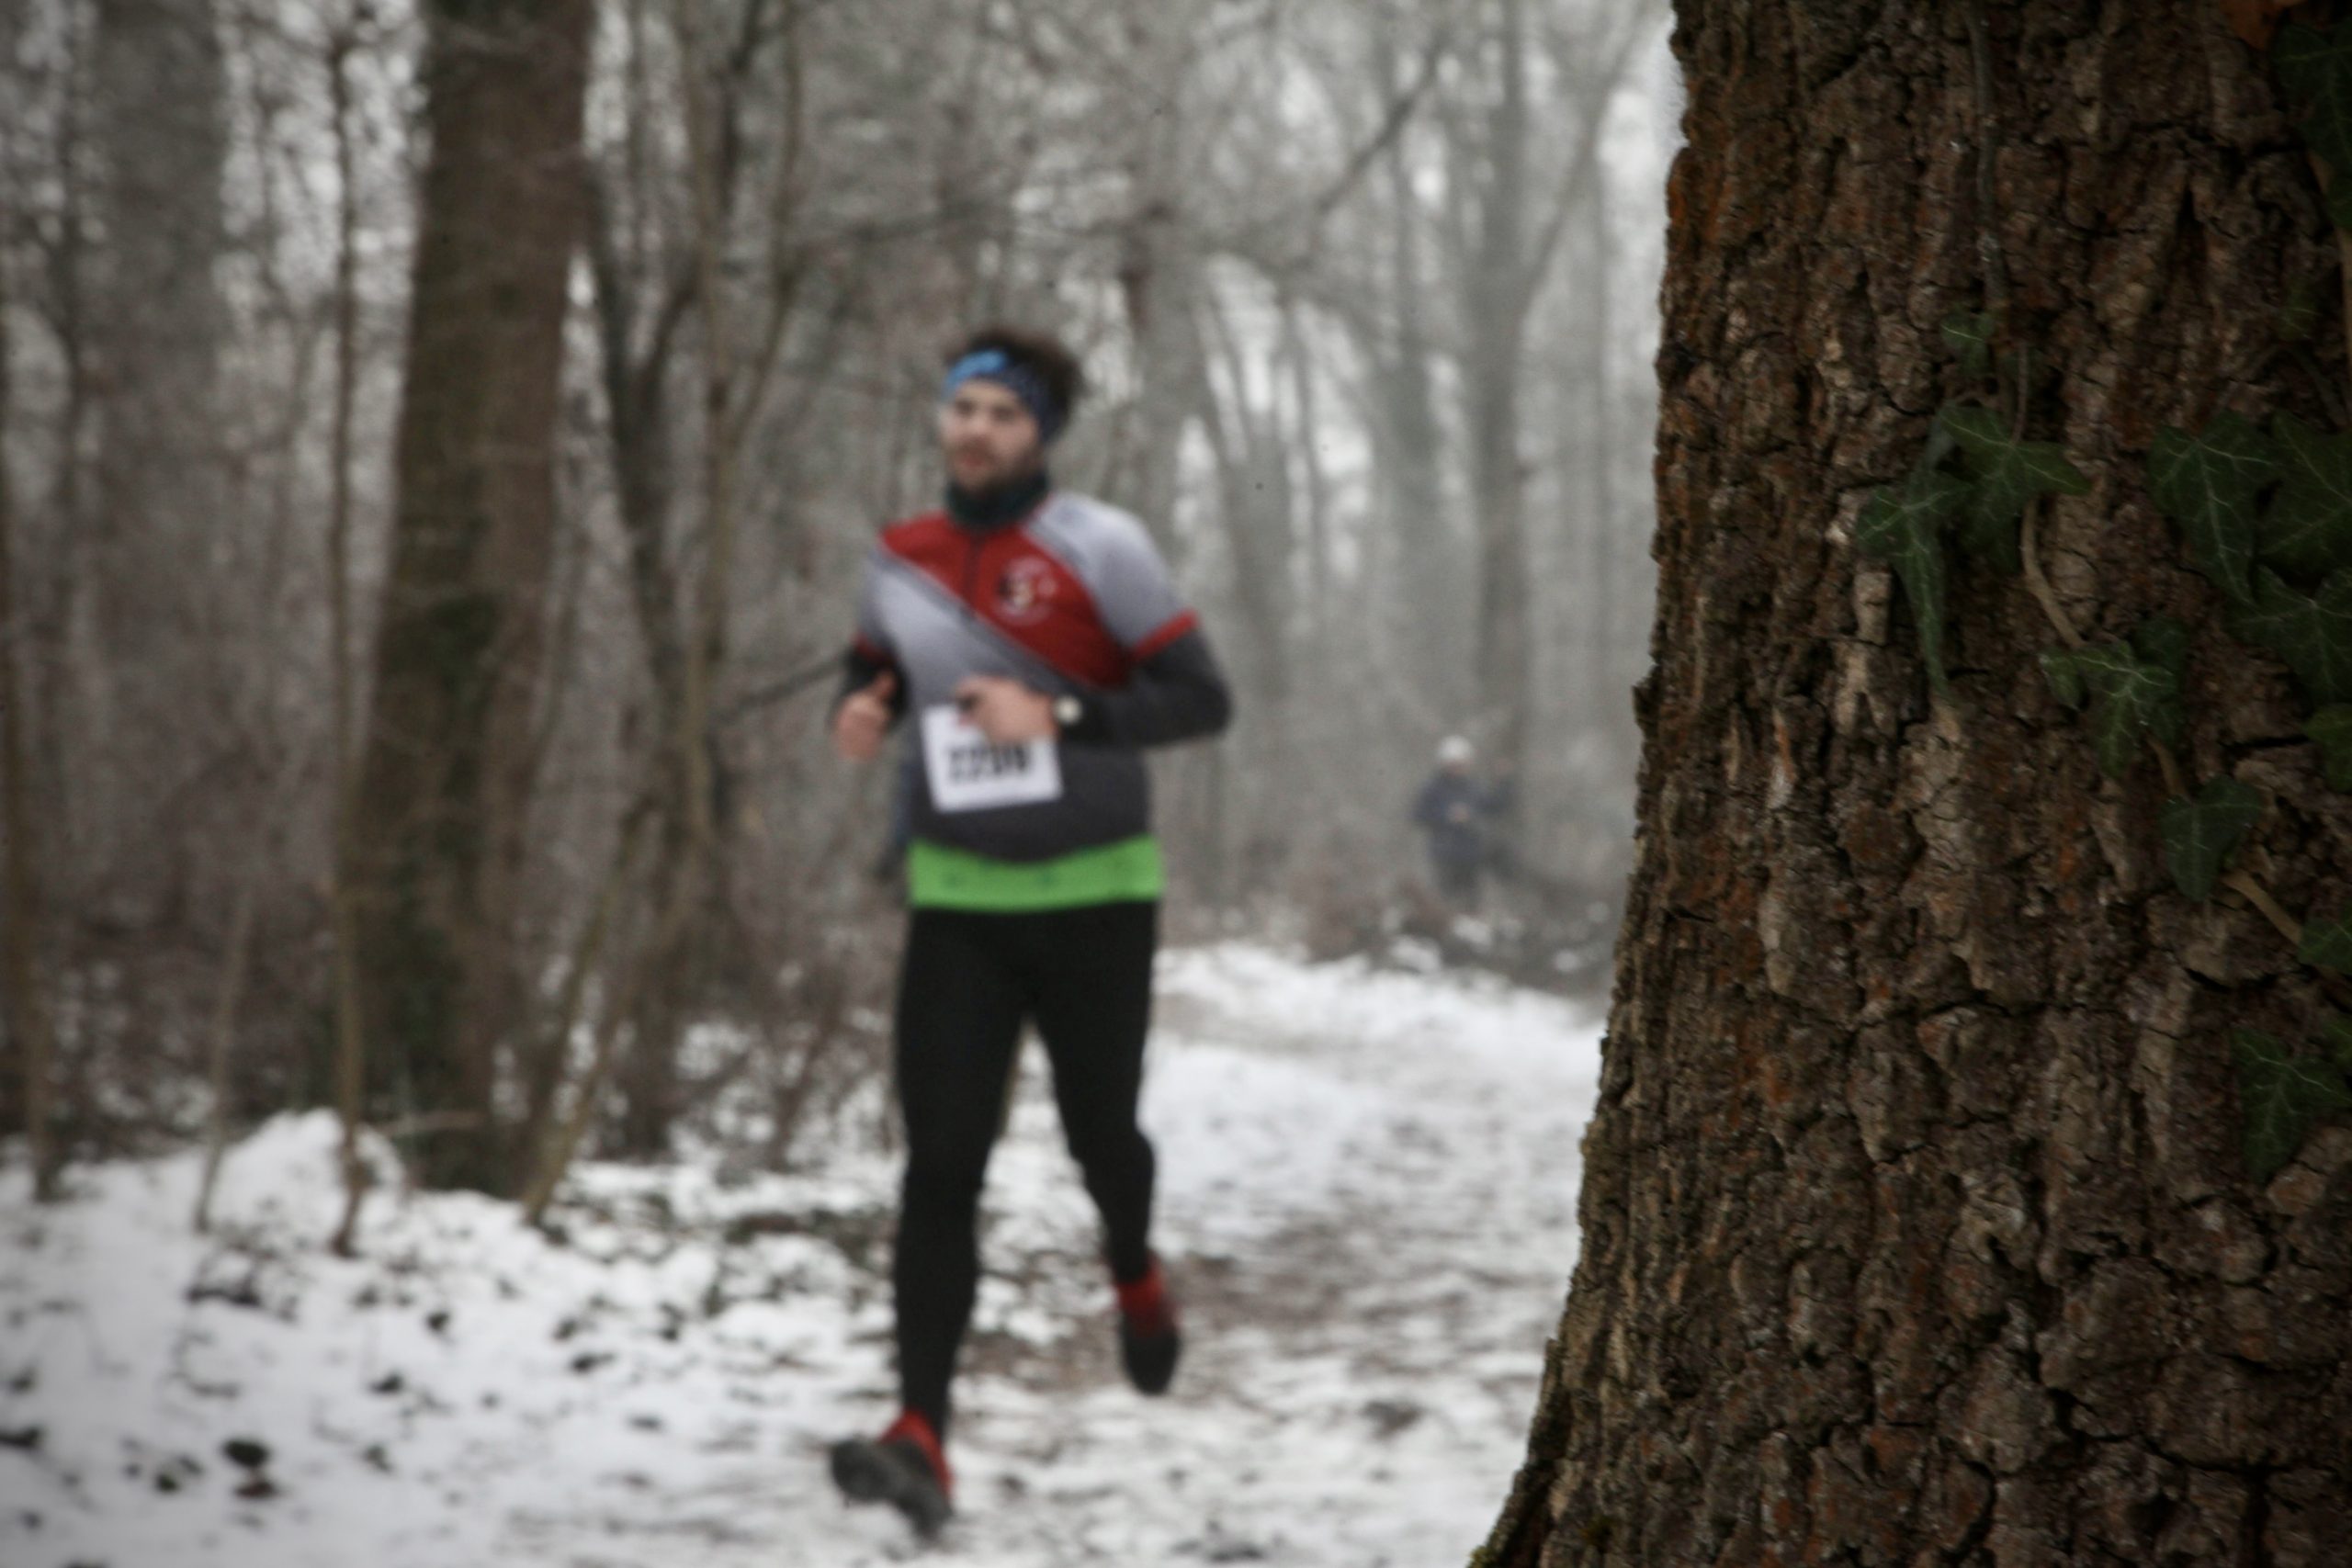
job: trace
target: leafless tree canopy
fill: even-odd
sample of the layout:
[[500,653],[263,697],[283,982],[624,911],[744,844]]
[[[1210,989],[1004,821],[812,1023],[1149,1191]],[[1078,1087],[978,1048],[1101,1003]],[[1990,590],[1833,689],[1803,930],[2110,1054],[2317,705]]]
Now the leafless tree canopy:
[[[1459,730],[1521,780],[1504,908],[1544,960],[1605,931],[1632,823],[1631,684],[1645,661],[1654,283],[1670,97],[1660,6],[1578,0],[1157,0],[1149,5],[841,0],[18,0],[0,15],[0,649],[5,656],[7,991],[0,1132],[30,1132],[41,1164],[311,1101],[394,1130],[436,1179],[540,1196],[575,1148],[656,1155],[725,1102],[759,1108],[747,1135],[763,1159],[874,1066],[861,1014],[884,967],[883,803],[836,773],[817,742],[859,559],[876,525],[928,504],[939,483],[929,423],[942,351],[983,318],[1048,326],[1084,351],[1096,394],[1057,455],[1057,475],[1148,520],[1237,680],[1242,717],[1227,746],[1169,759],[1159,777],[1181,919],[1274,922],[1335,952],[1411,920],[1419,861],[1405,809],[1440,738]],[[748,1024],[746,1052],[701,1055],[693,1025],[718,1015]]]

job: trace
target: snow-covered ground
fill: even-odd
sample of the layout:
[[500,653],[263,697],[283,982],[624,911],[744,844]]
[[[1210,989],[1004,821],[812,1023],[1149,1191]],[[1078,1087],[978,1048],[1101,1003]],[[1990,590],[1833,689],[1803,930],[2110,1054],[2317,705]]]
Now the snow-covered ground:
[[[1168,1399],[1144,1401],[1119,1381],[1089,1207],[1061,1146],[1034,1048],[1010,1134],[991,1168],[982,1302],[958,1386],[957,1517],[935,1548],[916,1548],[895,1516],[842,1506],[826,1479],[823,1447],[892,1413],[886,1273],[895,1162],[870,1149],[827,1154],[807,1174],[724,1181],[700,1168],[584,1168],[558,1211],[560,1242],[521,1227],[509,1206],[464,1196],[378,1197],[354,1261],[323,1251],[336,1207],[334,1123],[323,1116],[276,1121],[231,1152],[209,1238],[190,1233],[196,1157],[79,1170],[66,1205],[36,1212],[17,1173],[0,1179],[0,1562],[14,1568],[468,1568],[516,1562],[583,1568],[836,1568],[934,1558],[978,1568],[1251,1562],[1330,1568],[1460,1563],[1484,1534],[1519,1458],[1543,1349],[1573,1263],[1577,1146],[1597,1082],[1597,1026],[1565,1002],[1472,978],[1314,965],[1243,945],[1166,954],[1145,1115],[1161,1154],[1160,1244],[1186,1307],[1187,1359]],[[238,1438],[266,1449],[258,1465],[228,1456]]]

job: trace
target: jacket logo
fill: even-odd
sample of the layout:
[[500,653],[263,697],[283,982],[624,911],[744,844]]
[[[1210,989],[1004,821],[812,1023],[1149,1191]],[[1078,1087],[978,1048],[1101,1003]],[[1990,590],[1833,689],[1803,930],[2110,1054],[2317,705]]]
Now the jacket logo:
[[1007,565],[996,586],[997,611],[1003,620],[1013,625],[1029,625],[1045,617],[1057,589],[1050,563],[1037,557],[1023,557]]

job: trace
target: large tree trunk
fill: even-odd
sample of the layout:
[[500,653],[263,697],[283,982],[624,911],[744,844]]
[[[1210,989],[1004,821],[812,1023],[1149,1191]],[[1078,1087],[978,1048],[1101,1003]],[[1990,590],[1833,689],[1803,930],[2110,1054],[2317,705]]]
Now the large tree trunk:
[[362,900],[359,955],[370,1059],[390,1063],[416,1110],[473,1116],[473,1129],[427,1140],[421,1163],[430,1181],[497,1188],[507,1177],[492,1124],[500,1055],[520,1018],[524,985],[514,947],[544,596],[556,523],[553,457],[566,279],[582,214],[581,145],[591,0],[444,0],[432,10],[426,119],[431,150],[423,182],[405,389],[397,441],[398,505],[357,812],[355,886]]
[[1858,6],[1682,1],[1675,44],[1689,82],[1688,147],[1672,179],[1660,425],[1657,662],[1638,705],[1645,745],[1640,843],[1581,1201],[1583,1247],[1518,1485],[1483,1559],[1492,1564],[2337,1563],[2352,1538],[2352,1134],[2325,1129],[2267,1185],[2245,1174],[2228,1036],[2235,1024],[2310,1039],[2324,1016],[2309,971],[2234,895],[2194,906],[2171,888],[2158,847],[2155,768],[2104,783],[2081,721],[2051,698],[2035,659],[2057,639],[2018,580],[1970,570],[1953,584],[1956,705],[1930,705],[1908,609],[1849,537],[1869,488],[1899,477],[1925,445],[1928,412],[1961,387],[1937,323],[1981,297],[1980,220],[1996,220],[2018,337],[2043,358],[2030,434],[2062,440],[2095,488],[2052,509],[2042,554],[2075,624],[2102,638],[2164,613],[2190,626],[2188,768],[2266,792],[2257,847],[2290,908],[2338,908],[2352,867],[2345,800],[2325,792],[2281,668],[2225,635],[2216,600],[2146,497],[2145,454],[2161,424],[2200,425],[2217,406],[2320,415],[2316,384],[2266,351],[2279,299],[2335,270],[2311,175],[2263,60],[2232,38],[2213,0],[2041,1],[1987,8],[1996,214],[1980,209],[1969,7],[1918,0]]
[[96,870],[117,890],[138,889],[148,921],[193,894],[199,908],[228,884],[188,886],[200,849],[180,818],[154,809],[158,792],[191,776],[232,719],[234,677],[220,651],[220,604],[242,587],[218,570],[245,521],[227,501],[233,440],[220,414],[221,352],[228,337],[227,310],[214,274],[227,244],[222,184],[229,153],[226,67],[210,0],[100,0],[94,7],[93,72],[104,243],[90,254],[99,437],[94,470],[97,504],[88,519],[96,644],[77,671],[94,751],[82,773],[80,810],[102,835]]

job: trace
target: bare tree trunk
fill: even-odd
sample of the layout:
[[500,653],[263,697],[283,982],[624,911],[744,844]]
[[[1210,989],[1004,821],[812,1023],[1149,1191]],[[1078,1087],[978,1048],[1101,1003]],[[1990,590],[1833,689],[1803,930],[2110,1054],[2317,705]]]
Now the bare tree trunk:
[[248,964],[259,876],[250,874],[239,891],[230,924],[230,935],[222,966],[222,976],[209,1031],[208,1081],[209,1096],[205,1161],[192,1213],[192,1228],[199,1235],[209,1232],[211,1201],[231,1135],[231,1066],[235,1032]]
[[1118,277],[1128,329],[1136,347],[1140,389],[1117,440],[1125,470],[1111,479],[1112,499],[1137,513],[1164,552],[1171,546],[1184,432],[1205,411],[1197,400],[1203,367],[1199,334],[1199,252],[1191,230],[1185,198],[1191,192],[1182,164],[1185,119],[1181,108],[1192,65],[1186,54],[1182,7],[1171,6],[1132,13],[1134,61],[1164,96],[1166,107],[1139,129],[1127,174],[1131,209],[1123,230]]
[[[641,995],[673,933],[673,915],[683,915],[684,905],[674,901],[663,907],[655,930],[627,969],[597,1028],[592,1057],[570,1108],[557,1120],[552,1084],[545,1104],[533,1107],[532,1132],[544,1134],[532,1145],[535,1160],[524,1178],[518,1201],[526,1224],[537,1225],[581,1147],[610,1077],[622,1029],[639,1010]],[[650,806],[642,806],[628,814],[591,919],[576,944],[549,1044],[560,1063],[580,1015],[587,977],[598,966],[624,890],[634,870]]]
[[[749,356],[739,356],[723,262],[736,219],[745,160],[743,107],[768,38],[764,6],[749,6],[727,51],[710,48],[711,16],[687,0],[673,0],[669,17],[684,74],[679,105],[631,104],[638,118],[683,107],[695,221],[665,278],[642,351],[633,342],[640,280],[628,272],[607,211],[599,211],[593,240],[614,469],[630,554],[630,584],[658,713],[668,718],[652,767],[658,827],[650,903],[657,909],[681,908],[679,919],[656,923],[667,935],[628,1021],[627,1057],[615,1068],[622,1095],[618,1152],[650,1157],[666,1153],[682,1093],[678,1056],[688,1010],[737,934],[725,912],[725,840],[733,827],[716,808],[722,792],[712,705],[728,654],[728,601],[738,534],[737,473],[745,440],[764,400],[797,295],[799,268],[788,243],[800,145],[800,6],[786,0],[779,29],[786,141],[776,155],[766,298]],[[703,572],[690,611],[671,559],[673,423],[665,394],[681,328],[691,312],[700,323]],[[650,188],[630,191],[632,206],[658,198]]]
[[1583,203],[1589,261],[1576,283],[1584,319],[1576,343],[1584,400],[1585,448],[1581,473],[1582,504],[1570,509],[1586,519],[1586,535],[1580,550],[1588,591],[1582,602],[1588,608],[1577,664],[1585,672],[1592,708],[1585,717],[1585,727],[1603,730],[1622,709],[1624,694],[1615,683],[1615,667],[1621,644],[1611,613],[1618,587],[1613,579],[1613,537],[1617,527],[1612,464],[1616,438],[1610,367],[1613,324],[1610,295],[1615,249],[1605,190],[1596,186]]
[[1487,118],[1475,260],[1463,276],[1468,349],[1463,377],[1474,514],[1477,527],[1478,593],[1475,670],[1480,717],[1495,761],[1516,771],[1525,758],[1532,679],[1531,600],[1525,513],[1526,473],[1521,447],[1523,339],[1531,296],[1524,218],[1532,197],[1527,164],[1530,130],[1524,0],[1499,0],[1496,101]]
[[[10,251],[0,246],[0,532],[7,532],[12,557],[15,529],[13,476],[7,455],[13,434],[12,375],[9,354],[12,344]],[[12,579],[0,592],[0,705],[17,717],[0,720],[0,724],[28,724],[32,718],[17,706],[25,695],[23,643],[30,638],[33,618],[16,607],[18,595],[27,590]],[[6,1032],[7,1053],[0,1057],[0,1130],[21,1131],[25,1127],[28,1077],[13,1014],[0,1006],[0,1032]],[[28,18],[19,6],[0,6],[0,91],[28,92],[30,74],[17,68],[17,46]],[[11,871],[0,858],[0,964],[6,964],[13,937],[6,927],[15,921],[8,907]],[[10,834],[2,856],[14,857],[17,841],[5,820],[9,741],[0,733],[0,833]],[[17,169],[23,155],[13,126],[0,123],[0,168]],[[0,180],[0,232],[7,231],[16,220],[17,190],[14,180]],[[16,982],[13,972],[1,968],[13,995]],[[15,754],[21,769],[21,745]]]
[[1144,206],[1129,221],[1119,277],[1129,332],[1136,344],[1141,391],[1131,408],[1122,414],[1120,471],[1110,478],[1113,498],[1136,513],[1165,551],[1170,547],[1183,437],[1193,418],[1203,412],[1197,392],[1205,372],[1199,356],[1196,263],[1181,231],[1180,208],[1148,175],[1139,182]]
[[[66,85],[50,174],[57,194],[56,235],[49,253],[51,324],[63,367],[62,405],[59,412],[51,495],[55,525],[71,545],[74,560],[64,570],[51,635],[42,640],[53,652],[35,676],[40,733],[52,737],[41,795],[56,813],[59,862],[49,868],[61,902],[95,882],[103,830],[92,803],[77,786],[91,725],[74,671],[104,664],[103,639],[89,608],[103,552],[92,537],[86,497],[85,450],[95,401],[89,251],[93,223],[87,166],[94,161],[84,149],[89,108],[89,33],[85,14],[76,7],[62,17]],[[32,612],[20,608],[29,626]]]
[[329,457],[331,494],[328,530],[332,704],[330,782],[334,871],[331,891],[336,1103],[343,1134],[340,1163],[345,1202],[330,1247],[338,1255],[350,1256],[368,1180],[358,1141],[366,1117],[367,1052],[358,978],[356,840],[355,676],[352,653],[349,553],[352,511],[353,425],[357,377],[356,276],[357,173],[353,134],[349,69],[354,36],[344,30],[330,40],[328,64],[337,183],[334,390]]
[[97,0],[91,12],[94,125],[105,243],[87,253],[96,311],[89,324],[98,376],[94,408],[101,438],[92,462],[96,504],[88,520],[95,644],[77,663],[93,753],[83,782],[89,818],[104,831],[99,861],[116,898],[131,895],[147,920],[231,886],[217,872],[204,875],[199,835],[173,832],[173,818],[153,810],[155,782],[190,773],[192,761],[219,742],[188,716],[230,712],[236,675],[212,626],[216,604],[228,586],[214,563],[227,555],[220,536],[243,521],[227,503],[230,439],[219,393],[229,313],[215,276],[228,241],[223,184],[229,152],[226,63],[211,0]]
[[352,859],[359,901],[359,984],[369,1053],[403,1076],[414,1110],[470,1116],[475,1127],[423,1144],[420,1171],[433,1184],[503,1188],[509,1164],[493,1127],[500,1058],[526,1015],[516,935],[544,596],[556,528],[553,454],[567,273],[580,228],[582,117],[590,44],[591,0],[440,0],[430,12],[425,121],[432,144],[422,184],[406,381],[395,457],[398,488],[391,566],[377,641],[372,704],[360,771]]
[[[1673,176],[1658,463],[1660,597],[1642,723],[1641,836],[1580,1203],[1582,1249],[1521,1472],[1484,1564],[2326,1564],[2352,1540],[2352,1134],[2325,1130],[2273,1181],[2246,1174],[2228,1041],[2233,1025],[2307,1037],[2329,1016],[2312,975],[2235,895],[2192,905],[2166,877],[2156,824],[2165,788],[2149,766],[2103,782],[2081,719],[2049,694],[2035,657],[2058,640],[2018,580],[1971,569],[1951,585],[1954,705],[1931,704],[1907,611],[1849,537],[1870,488],[1900,479],[1925,446],[1928,411],[1963,388],[1937,324],[1984,298],[1978,236],[1991,223],[2015,286],[2009,330],[2050,367],[2028,406],[2033,434],[2060,440],[2095,488],[2051,509],[2046,559],[2066,615],[2101,638],[2167,614],[2190,628],[2190,765],[2258,787],[2267,800],[2256,847],[2297,908],[2341,906],[2352,856],[2280,667],[2225,634],[2220,605],[2146,496],[2146,453],[2160,426],[2202,427],[2216,404],[2319,413],[2317,388],[2269,353],[2278,301],[2335,270],[2333,241],[2267,69],[2206,0],[2038,1],[1991,8],[1993,137],[1980,135],[1963,8],[1917,1],[1849,7],[1682,2],[1675,42],[1689,85],[1689,146]],[[1980,156],[1999,211],[1976,199]]]
[[1294,434],[1306,505],[1306,628],[1304,639],[1310,681],[1325,673],[1330,656],[1332,580],[1332,507],[1329,479],[1321,446],[1323,426],[1317,387],[1317,369],[1296,300],[1285,297],[1282,303],[1283,334],[1282,358],[1287,363]]
[[[1230,592],[1240,616],[1237,682],[1254,695],[1238,738],[1250,761],[1238,781],[1219,774],[1228,846],[1238,850],[1242,878],[1224,890],[1231,897],[1249,897],[1282,875],[1291,840],[1298,787],[1299,741],[1292,717],[1295,668],[1303,640],[1296,622],[1293,561],[1295,539],[1293,486],[1279,419],[1279,367],[1269,367],[1275,400],[1262,412],[1252,404],[1250,374],[1238,339],[1214,300],[1202,300],[1198,329],[1205,340],[1194,355],[1204,370],[1196,391],[1217,473],[1217,510],[1232,566]],[[1229,393],[1221,399],[1205,368],[1212,357],[1224,363]]]
[[692,254],[701,332],[701,468],[707,549],[697,601],[687,632],[665,774],[673,785],[665,821],[670,839],[661,865],[657,946],[639,960],[651,970],[628,1021],[635,1024],[635,1078],[629,1141],[638,1154],[665,1154],[677,1106],[679,1043],[689,985],[685,968],[697,955],[683,941],[694,928],[690,913],[705,896],[717,842],[710,707],[727,649],[727,612],[736,539],[732,335],[722,265],[732,161],[723,169],[721,143],[732,131],[731,101],[713,102],[705,16],[692,0],[672,0],[672,28],[679,46],[694,220]]
[[[15,570],[15,519],[8,453],[12,407],[10,303],[6,259],[0,256],[0,831],[6,832],[5,908],[0,908],[0,979],[5,981],[7,1032],[21,1077],[24,1128],[36,1197],[45,1201],[55,1198],[61,1155],[53,1137],[53,1053],[43,984],[38,972],[40,922],[31,805],[25,769],[27,715],[22,700],[28,620],[20,606]],[[0,219],[13,215],[6,205],[0,205]]]
[[[1389,264],[1395,344],[1364,344],[1375,381],[1374,458],[1379,470],[1380,525],[1396,562],[1395,596],[1384,605],[1422,700],[1439,713],[1457,713],[1473,690],[1471,668],[1460,659],[1460,649],[1474,643],[1476,575],[1463,541],[1476,539],[1476,528],[1459,528],[1446,501],[1444,441],[1439,419],[1422,227],[1402,141],[1391,143],[1385,159],[1389,201]],[[1402,82],[1395,50],[1384,36],[1374,59],[1385,83]]]
[[[655,714],[682,713],[689,635],[670,552],[673,422],[669,414],[668,384],[680,327],[691,310],[704,273],[699,264],[684,266],[665,281],[642,351],[634,343],[642,280],[630,274],[616,229],[615,192],[594,206],[591,236],[606,402],[608,447],[618,513],[628,550],[628,580]],[[676,985],[659,981],[650,990],[619,1076],[625,1101],[619,1140],[624,1152],[652,1153],[665,1145],[674,1091],[674,1032],[655,1016]],[[667,775],[654,795],[662,804],[654,904],[664,908],[671,897],[668,883],[681,871],[686,831],[683,757],[665,735],[653,765]],[[558,1055],[533,1066],[532,1121],[536,1128],[550,1111],[569,1043],[560,1033],[546,1042]],[[635,118],[650,118],[649,104],[632,104]],[[629,190],[632,207],[647,199],[646,188]]]
[[[1204,339],[1192,350],[1192,360],[1202,367],[1193,394],[1217,469],[1218,510],[1234,570],[1230,590],[1243,623],[1243,683],[1265,702],[1267,724],[1278,731],[1289,694],[1295,594],[1291,576],[1295,536],[1290,480],[1272,408],[1261,413],[1250,401],[1250,376],[1235,336],[1214,301],[1203,300],[1194,330]],[[1207,368],[1212,355],[1225,362],[1231,396],[1221,399]]]

